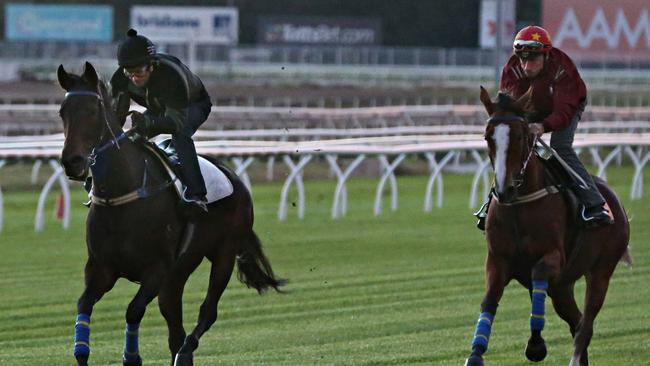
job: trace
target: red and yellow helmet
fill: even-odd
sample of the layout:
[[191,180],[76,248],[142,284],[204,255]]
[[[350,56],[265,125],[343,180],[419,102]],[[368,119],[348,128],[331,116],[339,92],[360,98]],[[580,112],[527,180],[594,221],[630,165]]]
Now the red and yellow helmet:
[[544,28],[530,25],[520,30],[515,37],[513,44],[513,50],[515,54],[526,53],[545,53],[551,50],[552,46],[550,35]]

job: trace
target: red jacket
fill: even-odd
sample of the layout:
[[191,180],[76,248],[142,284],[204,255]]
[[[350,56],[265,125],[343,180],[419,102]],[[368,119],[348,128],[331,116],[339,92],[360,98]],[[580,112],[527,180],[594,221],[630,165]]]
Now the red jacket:
[[579,107],[586,99],[587,94],[585,85],[575,65],[568,55],[556,48],[552,48],[541,72],[536,78],[530,80],[526,77],[520,64],[520,60],[516,55],[512,55],[503,69],[501,79],[500,90],[509,94],[514,98],[518,98],[526,92],[532,84],[533,88],[533,104],[536,114],[541,121],[531,121],[542,123],[547,131],[561,130],[567,128]]

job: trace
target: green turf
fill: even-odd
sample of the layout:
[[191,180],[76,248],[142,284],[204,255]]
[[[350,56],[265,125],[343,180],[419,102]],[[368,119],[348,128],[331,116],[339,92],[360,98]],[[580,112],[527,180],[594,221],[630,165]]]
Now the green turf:
[[[484,289],[483,268],[485,245],[482,233],[475,229],[468,203],[471,176],[445,174],[445,207],[426,214],[421,211],[426,177],[399,177],[399,209],[395,212],[386,211],[378,218],[371,214],[377,179],[353,178],[349,185],[349,211],[347,217],[334,221],[329,217],[334,184],[332,180],[306,181],[306,219],[298,220],[292,205],[286,222],[277,222],[280,183],[253,183],[256,209],[256,228],[277,273],[290,279],[287,295],[270,294],[260,297],[234,279],[222,298],[218,321],[202,339],[194,361],[199,365],[462,365],[467,354]],[[32,222],[38,194],[15,189],[5,192],[5,227],[0,236],[0,365],[72,365],[72,338],[77,299],[82,290],[85,247],[83,238],[85,208],[74,204],[71,228],[65,232],[51,216],[53,203],[49,205],[45,232],[34,234]],[[629,202],[631,170],[626,167],[608,170],[609,179],[621,196],[632,219],[632,252],[636,261],[633,270],[620,266],[614,276],[606,303],[597,321],[590,351],[592,366],[645,364],[650,357],[650,317],[648,310],[650,272],[648,242],[650,238],[648,195],[639,201]],[[486,361],[488,365],[527,365],[523,352],[528,335],[529,301],[525,290],[514,283],[507,288],[496,318]],[[138,287],[123,280],[95,306],[91,326],[92,365],[121,365],[125,309]],[[168,365],[167,331],[155,301],[150,306],[141,326],[140,349],[146,365]],[[543,365],[568,364],[572,345],[567,326],[553,313],[548,303],[549,315],[544,333],[550,352]],[[185,328],[193,327],[207,284],[208,267],[205,262],[192,276],[185,293]],[[82,202],[83,194],[76,188],[73,201]],[[582,282],[576,287],[581,298],[585,288]]]

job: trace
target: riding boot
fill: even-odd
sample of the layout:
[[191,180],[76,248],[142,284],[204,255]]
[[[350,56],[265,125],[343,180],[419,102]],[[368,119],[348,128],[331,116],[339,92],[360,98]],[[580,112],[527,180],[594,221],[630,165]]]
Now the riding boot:
[[584,167],[573,150],[569,154],[561,149],[557,151],[570,168],[574,170],[581,179],[576,178],[572,190],[576,196],[580,204],[579,211],[580,220],[588,227],[596,227],[608,225],[614,222],[607,208],[605,199],[598,190],[593,178]]
[[572,177],[576,186],[573,190],[581,204],[580,211],[580,217],[587,226],[599,226],[614,223],[606,207],[606,201],[600,193],[592,177],[585,168],[572,146],[577,126],[585,107],[585,102],[582,102],[578,107],[568,126],[562,130],[554,131],[551,136],[550,145],[566,164],[575,174],[568,172],[568,176]]
[[590,179],[589,190],[578,186],[573,189],[580,202],[579,214],[586,227],[591,228],[609,225],[614,223],[614,221],[604,199],[593,182],[593,179]]
[[174,134],[173,141],[177,151],[180,162],[180,170],[186,187],[183,194],[183,201],[190,205],[196,213],[207,212],[206,187],[200,169],[194,144],[191,138],[182,134]]

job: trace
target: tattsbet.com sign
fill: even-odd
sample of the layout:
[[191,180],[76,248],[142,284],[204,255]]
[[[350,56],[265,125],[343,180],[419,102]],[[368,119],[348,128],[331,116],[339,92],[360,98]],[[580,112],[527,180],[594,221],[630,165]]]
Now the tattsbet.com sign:
[[133,6],[131,10],[131,26],[139,31],[138,33],[146,36],[156,42],[190,42],[229,45],[238,44],[238,9],[233,7],[183,7],[161,6]]

